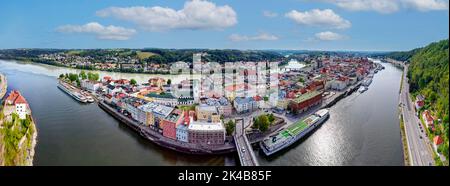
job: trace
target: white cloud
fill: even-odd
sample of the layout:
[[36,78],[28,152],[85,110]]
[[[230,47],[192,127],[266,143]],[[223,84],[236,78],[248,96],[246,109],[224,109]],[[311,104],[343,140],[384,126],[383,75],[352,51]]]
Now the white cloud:
[[449,1],[447,0],[403,0],[403,4],[407,7],[414,8],[420,11],[424,11],[441,10],[448,10],[449,6]]
[[397,0],[329,0],[329,2],[333,3],[342,8],[353,11],[367,11],[371,10],[376,11],[382,13],[389,13],[397,11],[399,8],[399,4],[395,1]]
[[324,31],[326,32],[320,32],[315,34],[315,37],[320,40],[329,41],[340,40],[345,38],[345,36],[329,31]]
[[275,12],[267,11],[263,11],[263,16],[271,18],[277,17],[279,15]]
[[95,34],[98,39],[113,40],[126,40],[136,33],[136,30],[127,28],[110,25],[108,26],[104,26],[96,22],[91,22],[84,25],[67,25],[61,26],[57,28],[57,31],[65,33],[84,33]]
[[409,8],[416,9],[420,11],[443,10],[447,10],[449,5],[449,0],[324,0],[334,4],[339,7],[349,10],[354,11],[375,11],[381,13],[392,13],[397,11],[403,8]]
[[217,6],[213,3],[205,0],[194,0],[185,2],[184,6],[181,10],[176,10],[166,7],[155,6],[153,7],[144,7],[140,6],[123,8],[119,7],[112,7],[97,11],[97,15],[101,17],[113,17],[121,20],[130,21],[142,27],[143,29],[151,31],[160,31],[174,29],[221,29],[233,26],[237,23],[237,14],[229,5]]
[[276,36],[271,34],[265,33],[261,33],[259,34],[254,36],[250,36],[235,34],[230,35],[229,38],[230,40],[234,42],[247,41],[271,41],[280,39]]
[[302,12],[300,12],[296,10],[293,10],[285,14],[285,16],[291,19],[297,23],[299,24],[313,26],[320,26],[332,28],[343,29],[351,27],[351,25],[350,21],[344,19],[334,12],[333,10],[329,9],[319,10],[321,9],[311,9],[313,10]]

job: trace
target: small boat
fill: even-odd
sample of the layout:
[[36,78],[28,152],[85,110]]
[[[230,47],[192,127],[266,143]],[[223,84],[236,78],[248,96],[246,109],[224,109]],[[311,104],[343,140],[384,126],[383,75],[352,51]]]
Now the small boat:
[[364,86],[361,86],[358,90],[358,92],[362,93],[366,91],[367,89],[368,91],[368,88]]

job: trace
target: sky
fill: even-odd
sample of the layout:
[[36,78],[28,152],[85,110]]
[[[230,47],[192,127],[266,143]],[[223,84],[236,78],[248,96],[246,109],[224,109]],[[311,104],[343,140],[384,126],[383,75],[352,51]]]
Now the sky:
[[97,48],[198,48],[221,49],[265,49],[361,51],[402,51],[424,46],[432,42],[449,38],[449,0],[443,0],[169,0],[69,0],[65,1],[55,0],[16,0],[0,2],[0,49],[21,48],[64,48],[68,49]]

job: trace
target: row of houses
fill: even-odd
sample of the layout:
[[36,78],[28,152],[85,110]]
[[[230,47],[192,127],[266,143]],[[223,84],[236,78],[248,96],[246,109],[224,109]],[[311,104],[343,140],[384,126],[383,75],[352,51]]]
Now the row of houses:
[[182,142],[208,145],[223,144],[225,141],[225,129],[220,118],[219,112],[215,106],[204,105],[200,105],[196,107],[195,111],[188,111],[177,109],[174,107],[161,104],[153,101],[151,102],[135,97],[127,96],[122,93],[117,93],[116,95],[106,97],[105,102],[121,109],[123,113],[128,115],[139,123],[161,133],[165,137]]

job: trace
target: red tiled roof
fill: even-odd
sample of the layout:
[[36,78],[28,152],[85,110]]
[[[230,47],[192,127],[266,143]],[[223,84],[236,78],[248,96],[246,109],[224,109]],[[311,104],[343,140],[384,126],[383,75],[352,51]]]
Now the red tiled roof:
[[19,95],[15,101],[14,104],[27,104],[27,102],[24,97],[19,94]]
[[187,126],[189,126],[190,122],[189,112],[185,111],[184,114],[184,124]]
[[261,101],[262,99],[262,97],[258,95],[256,96],[255,96],[252,98],[256,101]]
[[121,79],[114,81],[119,84],[125,84],[129,83],[129,80],[125,79]]
[[11,105],[20,104],[28,104],[25,98],[21,95],[19,91],[15,90],[13,90],[8,96],[5,101],[5,104],[13,104]]
[[249,85],[245,83],[241,84],[236,84],[234,88],[234,85],[230,85],[226,87],[225,86],[225,90],[230,92],[231,91],[235,91],[245,89],[249,89]]
[[434,118],[433,118],[428,110],[427,110],[425,111],[424,112],[424,113],[426,121],[430,122],[434,121]]
[[421,107],[424,106],[424,101],[419,101],[421,100],[417,101],[416,100],[417,105]]
[[5,101],[5,102],[9,103],[13,103],[15,99],[16,99],[18,95],[18,91],[13,90],[8,96]]
[[342,76],[337,79],[340,81],[344,81],[348,80],[348,77]]
[[285,96],[288,98],[295,98],[296,93],[294,92],[290,92]]
[[439,145],[443,143],[443,140],[441,136],[435,136],[433,139],[433,143],[434,141],[435,145]]

